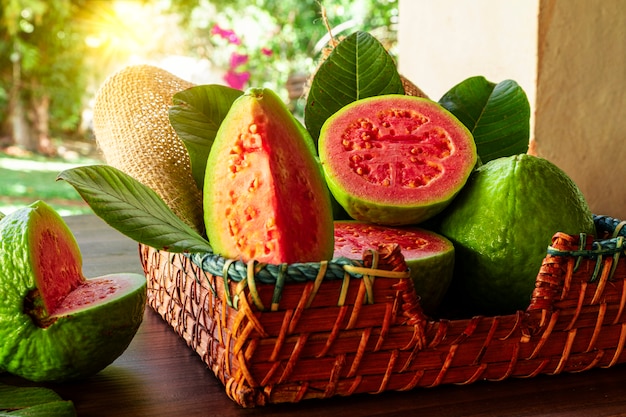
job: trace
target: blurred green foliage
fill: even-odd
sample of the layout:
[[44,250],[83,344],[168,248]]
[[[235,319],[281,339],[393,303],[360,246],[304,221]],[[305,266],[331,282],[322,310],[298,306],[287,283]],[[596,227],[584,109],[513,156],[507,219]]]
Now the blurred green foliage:
[[[80,133],[81,114],[106,76],[124,64],[139,59],[155,61],[171,54],[208,60],[226,71],[232,69],[235,77],[248,77],[243,86],[261,86],[273,88],[283,97],[287,98],[286,84],[290,75],[310,76],[315,69],[328,36],[328,28],[322,18],[322,10],[325,10],[329,26],[338,30],[337,36],[346,35],[356,30],[371,31],[394,55],[395,27],[398,16],[397,0],[123,0],[111,1],[89,0],[0,0],[0,139],[13,136],[10,115],[16,113],[16,101],[25,106],[24,116],[32,126],[40,122],[47,125],[50,135],[69,136]],[[119,4],[132,5],[142,14],[119,13]],[[239,42],[233,42],[220,35],[218,29],[235,33]],[[41,119],[41,111],[45,111],[49,117]]]

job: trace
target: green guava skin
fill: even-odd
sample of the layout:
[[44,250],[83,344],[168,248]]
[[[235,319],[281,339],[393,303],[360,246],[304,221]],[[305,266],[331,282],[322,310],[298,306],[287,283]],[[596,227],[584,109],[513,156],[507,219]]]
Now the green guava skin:
[[[460,188],[447,196],[444,200],[437,202],[430,202],[422,204],[398,205],[400,204],[387,205],[371,199],[365,199],[352,194],[346,193],[344,188],[339,185],[331,173],[326,172],[326,180],[329,189],[335,201],[343,208],[345,213],[352,219],[384,225],[397,226],[416,225],[432,218],[441,212],[449,205],[460,190]],[[336,213],[342,213],[337,207]]]
[[[77,279],[82,280],[82,260],[77,243],[61,217],[45,203],[38,202],[18,210],[0,220],[0,341],[0,369],[32,381],[60,381],[84,378],[100,371],[121,355],[130,343],[142,322],[146,299],[146,280],[142,274],[116,274],[93,279],[124,280],[130,290],[92,306],[66,312],[57,317],[48,314],[43,306],[39,316],[47,323],[43,326],[26,311],[25,299],[37,289],[36,274],[41,274],[40,267],[33,255],[34,248],[44,233],[66,243],[73,256],[58,261],[64,263],[60,273],[80,274]],[[42,250],[54,252],[63,245],[49,245]],[[43,305],[40,298],[37,305]]]
[[[479,160],[472,133],[453,115],[437,103],[426,98],[392,94],[361,99],[347,105],[327,119],[320,132],[319,143],[319,154],[327,183],[333,197],[353,219],[389,226],[415,225],[432,218],[444,210],[461,190]],[[360,174],[351,171],[352,158],[365,156],[363,164],[368,165],[376,175]],[[378,169],[386,164],[391,165],[389,185],[382,185]],[[429,163],[442,169],[429,178]],[[354,145],[349,151],[343,143],[346,139]],[[426,185],[417,185],[424,174]],[[411,117],[401,116],[411,113]]]
[[452,281],[454,272],[455,256],[455,251],[452,244],[450,244],[450,249],[429,257],[420,259],[406,259],[414,285],[417,294],[420,298],[420,304],[424,312],[428,315],[436,315],[446,295]]
[[455,246],[457,255],[454,282],[454,292],[460,295],[459,302],[465,302],[472,312],[483,314],[510,314],[518,310],[525,310],[529,304],[538,273],[554,233],[561,232],[576,235],[583,233],[594,236],[595,230],[592,214],[583,195],[574,182],[560,169],[545,159],[525,154],[492,160],[475,171],[462,191],[442,216],[438,232],[449,238]]

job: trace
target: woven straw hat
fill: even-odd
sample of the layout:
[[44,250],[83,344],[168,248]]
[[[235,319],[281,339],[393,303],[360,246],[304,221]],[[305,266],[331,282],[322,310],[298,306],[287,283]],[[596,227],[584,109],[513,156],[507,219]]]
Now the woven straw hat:
[[107,164],[119,169],[155,191],[173,211],[177,215],[186,223],[198,231],[203,233],[202,195],[192,176],[189,156],[185,147],[169,122],[168,111],[175,93],[195,85],[183,80],[162,69],[147,65],[137,65],[128,67],[110,76],[103,84],[96,95],[94,111],[94,131],[97,143],[102,151]]
[[406,95],[415,96],[425,98],[429,98],[423,91],[412,82],[408,79],[402,75],[400,75],[404,89]]

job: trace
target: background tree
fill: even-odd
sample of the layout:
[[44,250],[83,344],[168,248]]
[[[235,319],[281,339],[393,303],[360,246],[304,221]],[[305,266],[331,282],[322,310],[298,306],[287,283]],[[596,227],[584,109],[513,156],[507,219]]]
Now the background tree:
[[58,0],[53,2],[38,0],[0,0],[0,47],[3,57],[9,57],[0,63],[1,78],[0,89],[4,91],[5,107],[3,125],[11,134],[15,143],[25,150],[51,154],[54,150],[50,138],[52,129],[58,131],[72,130],[77,126],[87,83],[87,75],[84,64],[85,51],[84,32],[81,27],[82,15],[85,11],[94,12],[94,7],[108,3],[80,0]]
[[292,99],[291,106],[295,113],[301,112],[297,98],[302,91],[303,81],[313,73],[329,34],[320,14],[322,6],[326,7],[329,25],[337,31],[337,37],[359,29],[372,32],[393,52],[397,14],[397,0],[138,0],[112,1],[90,0],[0,0],[0,136],[28,151],[53,153],[51,137],[66,137],[78,133],[82,112],[105,77],[113,71],[138,59],[158,65],[160,58],[175,55],[205,59],[224,72],[223,82],[241,89],[251,86],[262,86],[275,89],[286,101]]
[[[337,38],[357,30],[369,31],[381,41],[393,55],[396,42],[396,29],[398,10],[397,0],[258,0],[253,2],[248,0],[225,0],[210,2],[199,0],[184,0],[175,3],[172,8],[183,17],[182,25],[187,28],[188,41],[191,54],[212,60],[226,68],[227,82],[236,88],[253,85],[273,88],[287,100],[291,99],[292,110],[297,113],[303,111],[296,98],[302,91],[302,82],[312,75],[321,57],[322,50],[330,38],[327,27],[322,19],[322,8],[326,9],[326,17]],[[290,94],[288,88],[294,89]]]

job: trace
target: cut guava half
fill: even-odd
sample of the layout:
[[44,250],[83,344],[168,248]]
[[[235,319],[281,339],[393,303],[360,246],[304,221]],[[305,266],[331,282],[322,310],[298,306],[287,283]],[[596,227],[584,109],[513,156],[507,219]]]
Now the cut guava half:
[[351,217],[358,220],[393,226],[417,224],[431,218],[442,211],[461,190],[477,162],[476,146],[469,130],[453,115],[437,103],[426,98],[391,94],[361,99],[346,106],[327,119],[321,130],[319,141],[319,155],[330,191]]
[[353,220],[335,221],[334,233],[335,237],[334,258],[344,257],[350,259],[362,259],[364,252],[370,249],[376,250],[380,244],[398,244],[404,257],[422,307],[425,313],[432,315],[436,313],[447,292],[453,276],[455,257],[455,250],[453,244],[446,238],[434,232],[422,228],[409,226],[397,227],[384,226]]
[[146,280],[143,275],[131,273],[114,274],[90,279],[84,277],[82,271],[82,257],[75,238],[61,217],[46,203],[39,201],[27,207],[19,209],[0,220],[0,341],[0,369],[33,381],[58,381],[82,378],[99,372],[123,353],[135,335],[143,318],[146,301]]

